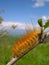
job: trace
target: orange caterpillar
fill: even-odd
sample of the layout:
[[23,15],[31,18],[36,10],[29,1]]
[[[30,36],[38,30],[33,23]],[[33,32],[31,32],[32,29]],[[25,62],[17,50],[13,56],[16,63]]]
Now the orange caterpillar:
[[16,43],[14,45],[12,49],[13,55],[13,56],[20,57],[24,55],[25,54],[34,47],[37,43],[39,39],[40,34],[41,36],[41,31],[35,30],[33,31],[28,32],[25,36]]

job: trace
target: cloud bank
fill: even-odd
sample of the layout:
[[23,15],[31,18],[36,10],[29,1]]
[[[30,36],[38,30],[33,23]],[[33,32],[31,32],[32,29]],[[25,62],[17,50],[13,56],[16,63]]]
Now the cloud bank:
[[34,3],[33,7],[35,8],[36,7],[42,7],[46,5],[46,2],[49,2],[49,0],[31,0],[36,2]]
[[18,26],[16,28],[25,30],[26,29],[31,29],[32,30],[34,28],[38,28],[39,27],[38,23],[36,26],[31,24],[32,23],[26,23],[28,24],[17,22],[16,22],[6,21],[8,22],[4,22],[0,25],[0,29],[5,28],[13,28],[11,27],[13,24]]

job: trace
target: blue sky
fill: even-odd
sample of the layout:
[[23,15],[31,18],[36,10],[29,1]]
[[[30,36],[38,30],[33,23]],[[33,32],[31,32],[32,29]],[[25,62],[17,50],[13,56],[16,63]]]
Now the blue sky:
[[0,10],[3,9],[5,10],[5,13],[0,14],[0,16],[2,16],[6,22],[7,21],[19,22],[23,22],[21,23],[25,22],[26,23],[31,21],[31,20],[35,21],[35,24],[37,22],[38,18],[42,18],[46,20],[48,17],[49,19],[49,0],[0,0]]

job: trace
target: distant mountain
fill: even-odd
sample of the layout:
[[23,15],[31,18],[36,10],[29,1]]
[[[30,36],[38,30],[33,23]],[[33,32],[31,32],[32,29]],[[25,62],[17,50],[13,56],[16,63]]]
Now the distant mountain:
[[[25,25],[27,24],[18,23],[8,22],[4,22],[4,24],[3,22],[1,26],[0,24],[0,30],[7,30],[8,32],[8,34],[16,36],[17,34],[17,36],[22,35],[24,35],[25,34],[27,30],[31,30],[35,29],[40,30],[40,28],[38,24],[37,24],[33,26],[34,25],[30,24]],[[13,24],[18,26],[14,29],[11,27],[12,25]],[[48,30],[49,32],[49,28],[48,28],[44,31],[45,34]]]
[[[33,30],[34,28],[39,29],[41,28],[37,25],[35,26],[36,25],[32,26],[34,25],[27,23],[29,24],[20,23],[16,22],[18,23],[12,22],[3,22],[0,26],[0,30],[7,30],[9,33],[8,34],[16,36],[17,34],[17,36],[20,35],[24,35],[25,34],[27,30]],[[13,24],[18,26],[14,29],[10,26],[14,25]]]
[[12,35],[16,36],[17,34],[17,36],[22,35],[24,35],[26,33],[25,29],[15,28],[17,29],[10,29],[9,34]]

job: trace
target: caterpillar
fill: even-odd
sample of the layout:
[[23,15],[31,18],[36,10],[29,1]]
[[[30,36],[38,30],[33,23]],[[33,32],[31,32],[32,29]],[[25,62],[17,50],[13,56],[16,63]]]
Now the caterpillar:
[[25,54],[37,44],[37,40],[38,41],[41,34],[41,31],[37,30],[33,30],[35,31],[31,31],[29,32],[16,43],[14,45],[12,49],[13,56],[20,57],[24,55]]
[[13,57],[10,62],[7,63],[7,65],[12,65],[19,59],[24,55],[27,53],[38,44],[39,44],[39,40],[41,39],[41,31],[37,30],[33,30],[35,31],[30,31],[23,37],[17,42],[16,42],[12,48],[12,51]]

